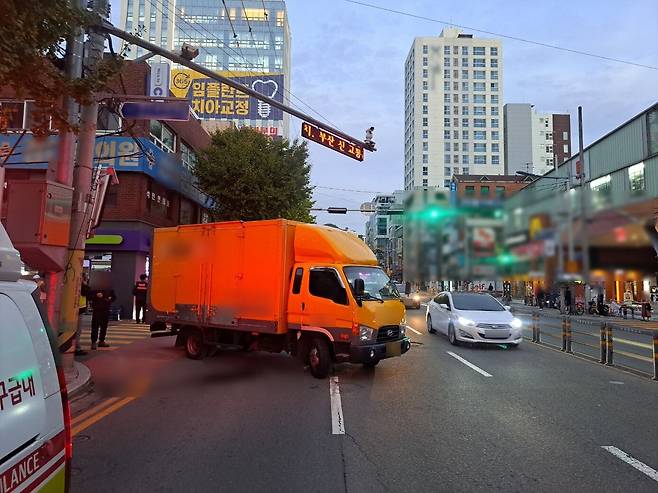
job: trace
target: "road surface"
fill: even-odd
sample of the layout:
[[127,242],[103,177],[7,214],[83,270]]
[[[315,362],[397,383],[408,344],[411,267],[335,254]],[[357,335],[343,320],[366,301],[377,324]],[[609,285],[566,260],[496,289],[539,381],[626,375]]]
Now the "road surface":
[[173,338],[143,339],[87,360],[96,382],[93,392],[73,404],[75,430],[72,492],[216,491],[245,492],[520,491],[658,491],[658,382],[526,342],[519,349],[452,347],[444,336],[426,333],[423,309],[407,311],[413,348],[403,357],[382,361],[374,371],[350,364],[337,365],[333,379],[315,380],[294,359],[279,354],[228,352],[200,361],[188,360],[173,344]]

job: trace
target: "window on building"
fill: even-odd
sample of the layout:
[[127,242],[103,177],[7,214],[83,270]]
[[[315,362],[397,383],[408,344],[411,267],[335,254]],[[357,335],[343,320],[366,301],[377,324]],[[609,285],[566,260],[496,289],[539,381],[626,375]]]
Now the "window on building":
[[500,164],[499,159],[499,155],[495,154],[497,155],[492,155],[491,163],[492,165],[496,165]]
[[446,151],[450,151],[451,149],[450,142],[444,142],[444,150]]
[[423,57],[422,62],[422,66],[428,66],[428,59],[427,57]]
[[592,203],[595,209],[600,208],[608,204],[611,194],[611,178],[609,174],[604,176],[590,182],[590,188],[592,195]]
[[444,55],[450,55],[451,51],[450,50],[450,46],[444,46]]
[[453,125],[457,127],[458,125],[459,127],[459,118],[454,118],[453,121]]
[[495,190],[496,192],[496,197],[499,199],[504,199],[505,197],[505,186],[496,186]]
[[492,143],[491,146],[491,152],[498,153],[499,151],[499,144],[497,143]]
[[486,152],[487,148],[487,147],[486,143],[474,143],[473,150],[474,148],[474,152]]
[[628,173],[630,188],[631,195],[640,195],[644,193],[645,189],[645,176],[644,171],[645,167],[643,162],[630,166],[628,169]]
[[449,167],[444,167],[444,175],[447,176],[451,176],[451,168]]
[[180,147],[181,159],[183,166],[187,169],[191,171],[196,166],[197,158],[196,154],[191,147],[187,145],[184,141],[180,140]]
[[424,54],[428,54],[428,47],[427,45],[423,45],[422,48],[422,53]]
[[454,115],[458,115],[459,113],[459,108],[458,106],[454,106],[453,109],[453,113]]
[[451,121],[452,120],[448,117],[449,118],[444,118],[444,126],[446,127],[450,127]]
[[498,106],[494,106],[490,107],[490,114],[493,116],[497,116],[499,115],[499,111]]
[[422,130],[422,138],[426,138],[425,139],[429,137],[428,134],[428,130]]
[[553,140],[553,136],[552,132],[546,132],[545,136],[546,140]]
[[459,139],[459,132],[458,130],[454,130],[453,133],[453,138],[455,139]]
[[428,142],[423,142],[422,145],[423,151],[428,151]]
[[425,116],[422,120],[422,125],[423,127],[427,127],[428,125],[428,118],[425,118]]
[[485,47],[473,47],[473,55],[476,56],[481,56],[485,55]]
[[468,55],[468,47],[466,46],[462,46],[461,50],[461,54],[464,55]]
[[[348,300],[346,290],[341,284],[337,274],[335,270],[330,268],[314,268],[310,269],[309,286],[310,295],[331,300],[335,303],[344,305],[348,305]],[[383,235],[387,235],[385,229]]]
[[469,89],[468,82],[462,82],[462,91],[468,91]]
[[473,73],[473,78],[477,80],[483,80],[486,78],[485,75],[485,71],[483,70],[474,70]]
[[564,141],[568,141],[569,139],[569,133],[567,131],[563,131],[563,139]]
[[450,164],[451,162],[451,156],[449,154],[445,154],[444,157],[444,164]]
[[462,115],[468,115],[469,113],[469,107],[467,106],[462,106]]
[[462,152],[468,152],[469,150],[469,143],[467,142],[463,142],[462,145]]
[[459,89],[459,82],[455,81],[453,83],[453,89],[454,91],[458,91]]
[[481,82],[477,82],[473,83],[473,91],[478,92],[484,92],[485,90],[485,83]]
[[459,162],[459,155],[453,155],[453,163],[458,164]]
[[462,97],[462,102],[464,103],[468,103],[469,101],[469,94],[463,94]]
[[428,90],[428,81],[423,81],[422,84],[422,89],[424,90]]
[[498,71],[491,71],[490,76],[491,79],[494,80],[498,80]]
[[423,154],[422,157],[422,162],[423,164],[427,164],[428,162],[428,156],[427,154]]
[[451,135],[450,130],[444,130],[444,139],[450,139],[451,137]]
[[454,142],[453,145],[453,151],[455,151],[455,152],[459,151],[459,144],[458,142]]
[[444,61],[444,67],[449,67],[451,66],[450,59],[451,58],[444,58],[443,63]]
[[477,128],[485,128],[486,126],[486,119],[482,118],[475,118],[474,121],[474,127]]
[[444,188],[449,188],[450,186],[450,182],[452,182],[448,179],[445,179],[444,182]]
[[493,68],[498,68],[498,59],[496,58],[492,58],[490,61],[490,67]]
[[428,76],[428,71],[427,69],[423,69],[422,73],[422,77],[425,78],[429,77]]
[[469,125],[469,119],[467,118],[463,118],[462,121],[462,127],[468,127]]
[[474,140],[486,140],[486,131],[476,131],[478,130],[474,131]]
[[491,95],[490,98],[490,102],[493,104],[498,104],[499,100],[499,96],[497,95]]
[[462,130],[462,139],[464,140],[468,140],[469,138],[469,131],[467,130]]
[[568,144],[564,144],[563,147],[563,152],[568,155],[569,153],[569,146]]
[[462,170],[463,174],[469,174],[469,168],[467,167],[463,167]]
[[469,156],[467,155],[462,155],[462,164],[470,164],[469,161]]
[[473,114],[476,115],[486,115],[486,107],[482,106],[474,106],[474,110]]
[[483,197],[488,197],[490,193],[490,187],[487,185],[481,185],[480,188],[480,196]]
[[462,79],[468,79],[469,77],[468,70],[462,70]]
[[423,187],[427,187],[428,185],[428,179],[423,179],[422,181],[422,185]]
[[423,101],[424,102],[428,102],[428,95],[427,93],[423,93],[422,97]]
[[157,120],[150,120],[150,139],[161,149],[167,152],[174,153],[175,151],[175,134],[168,126]]
[[490,47],[490,56],[498,56],[498,48],[496,47]]
[[498,83],[494,82],[490,83],[490,90],[493,92],[497,92],[498,90]]
[[422,110],[422,114],[428,114],[428,107],[427,105],[423,105]]
[[473,102],[477,104],[486,102],[486,96],[483,94],[474,94],[473,97]]
[[451,95],[449,93],[445,93],[444,96],[444,103],[450,103],[451,101]]
[[498,128],[499,126],[499,120],[497,119],[491,119],[491,127],[494,128]]
[[461,66],[464,67],[469,67],[469,63],[468,58],[462,58]]
[[459,102],[459,94],[453,94],[453,100],[455,103]]
[[548,153],[553,153],[553,146],[551,145],[546,145],[545,148],[545,152]]
[[450,81],[444,81],[444,89],[445,91],[449,91],[450,89]]
[[444,69],[444,78],[446,79],[450,79],[451,75],[450,77],[450,70],[448,69]]
[[459,167],[455,166],[454,168],[453,166],[453,174],[459,174]]
[[474,164],[478,164],[483,165],[487,163],[486,159],[486,155],[475,155],[474,158]]
[[428,174],[428,167],[423,167],[422,170],[422,174],[425,176],[429,175]]
[[459,76],[459,70],[455,70],[457,69],[453,70],[453,76],[456,80]]
[[486,60],[483,58],[474,58],[473,61],[473,67],[478,68],[482,68],[486,67]]
[[491,134],[491,139],[494,140],[499,140],[499,131],[492,131]]
[[465,188],[465,196],[471,198],[475,196],[475,186],[471,185],[466,185]]

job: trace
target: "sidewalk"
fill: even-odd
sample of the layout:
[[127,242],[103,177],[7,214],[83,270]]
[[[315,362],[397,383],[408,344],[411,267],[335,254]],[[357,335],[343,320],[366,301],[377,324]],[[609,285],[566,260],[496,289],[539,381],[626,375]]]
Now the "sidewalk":
[[[579,320],[583,320],[595,322],[608,321],[622,323],[627,326],[629,322],[637,322],[638,327],[653,323],[658,322],[658,317],[652,314],[650,321],[644,321],[637,312],[634,319],[629,311],[627,318],[616,316],[606,316],[583,314],[585,315],[571,315],[572,318]],[[517,299],[513,299],[511,305],[513,309],[524,311],[528,313],[539,309],[538,307],[525,305],[522,300]],[[552,308],[544,308],[540,310],[548,316],[558,317],[563,316],[558,309]]]

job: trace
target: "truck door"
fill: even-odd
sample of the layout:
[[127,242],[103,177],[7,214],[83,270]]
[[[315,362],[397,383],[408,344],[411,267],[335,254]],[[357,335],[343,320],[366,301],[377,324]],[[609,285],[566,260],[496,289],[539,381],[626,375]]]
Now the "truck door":
[[308,274],[303,265],[296,265],[292,272],[292,276],[289,288],[288,305],[288,325],[290,329],[297,330],[301,328],[302,322],[302,316],[305,306],[305,299],[302,293],[302,284],[305,278]]
[[315,266],[307,269],[308,274],[303,282],[302,292],[305,293],[305,305],[302,317],[302,326],[308,330],[321,329],[325,330],[331,334],[331,338],[337,341],[342,340],[349,340],[352,324],[352,312],[345,284],[337,269],[333,267],[319,267]]

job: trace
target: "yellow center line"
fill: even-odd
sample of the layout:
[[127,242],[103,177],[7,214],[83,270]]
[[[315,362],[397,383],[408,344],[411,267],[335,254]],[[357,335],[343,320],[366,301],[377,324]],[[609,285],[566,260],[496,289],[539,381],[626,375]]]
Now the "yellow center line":
[[122,399],[106,408],[96,414],[81,422],[76,426],[72,430],[72,436],[74,436],[102,419],[112,413],[129,403],[136,399],[133,395]]
[[74,425],[90,416],[94,414],[103,408],[119,400],[119,397],[114,397],[103,400],[95,406],[80,414],[76,416],[72,419],[71,424]]
[[643,348],[648,349],[652,349],[652,345],[650,344],[642,343],[625,339],[617,337],[616,337],[612,340],[616,343],[617,342],[625,344]]

